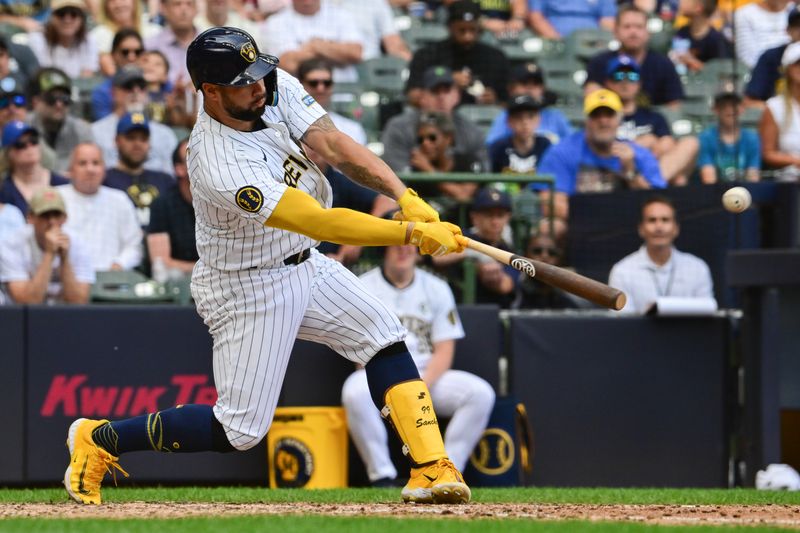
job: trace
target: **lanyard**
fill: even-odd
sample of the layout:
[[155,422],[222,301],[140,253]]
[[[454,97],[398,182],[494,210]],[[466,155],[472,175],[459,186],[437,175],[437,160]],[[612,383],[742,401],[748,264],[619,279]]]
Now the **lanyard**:
[[655,269],[651,270],[650,271],[656,291],[658,297],[665,296],[669,296],[670,294],[674,279],[675,268],[676,262],[674,256],[671,261],[670,269],[668,278],[666,286],[663,292],[660,285],[658,281],[657,273]]

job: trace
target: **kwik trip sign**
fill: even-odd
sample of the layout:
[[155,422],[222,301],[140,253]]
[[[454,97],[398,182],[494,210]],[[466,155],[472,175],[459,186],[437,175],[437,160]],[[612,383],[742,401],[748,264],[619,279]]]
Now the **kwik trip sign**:
[[158,385],[115,385],[107,383],[95,383],[88,374],[59,374],[52,377],[39,411],[40,416],[45,418],[61,416],[70,417],[113,417],[118,418],[135,416],[182,404],[201,404],[212,405],[216,402],[217,394],[210,376],[203,374],[176,374],[171,377],[168,384]]

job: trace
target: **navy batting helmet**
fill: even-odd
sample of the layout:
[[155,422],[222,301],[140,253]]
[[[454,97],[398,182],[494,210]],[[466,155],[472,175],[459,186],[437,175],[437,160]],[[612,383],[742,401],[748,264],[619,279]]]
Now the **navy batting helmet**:
[[187,48],[187,68],[195,88],[199,90],[204,82],[225,86],[247,86],[270,75],[273,87],[266,87],[274,93],[274,85],[277,75],[275,70],[279,61],[275,56],[260,53],[254,40],[250,34],[240,29],[231,27],[213,27],[199,34]]

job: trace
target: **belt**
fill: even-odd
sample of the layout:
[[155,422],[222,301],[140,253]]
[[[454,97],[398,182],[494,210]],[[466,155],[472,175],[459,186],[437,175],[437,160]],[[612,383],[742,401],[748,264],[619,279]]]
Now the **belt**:
[[284,259],[283,263],[288,266],[291,265],[298,265],[302,263],[307,260],[311,256],[311,252],[310,248],[302,251],[296,254],[294,254]]

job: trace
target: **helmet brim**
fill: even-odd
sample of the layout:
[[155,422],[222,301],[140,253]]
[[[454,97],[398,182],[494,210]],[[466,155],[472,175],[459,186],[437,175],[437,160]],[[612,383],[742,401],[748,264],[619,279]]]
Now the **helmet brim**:
[[255,62],[233,79],[226,85],[233,86],[246,86],[254,83],[262,79],[277,68],[277,58],[264,54],[260,54]]

